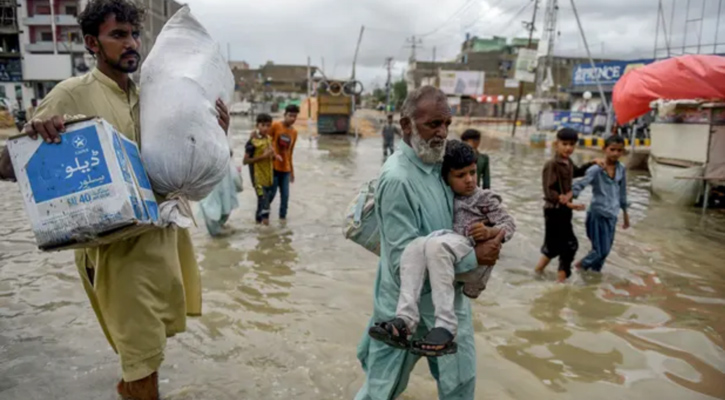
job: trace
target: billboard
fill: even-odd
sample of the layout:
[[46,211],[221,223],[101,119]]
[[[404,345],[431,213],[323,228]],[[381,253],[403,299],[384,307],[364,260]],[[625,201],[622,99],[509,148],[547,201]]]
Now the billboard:
[[643,60],[621,61],[617,61],[597,63],[592,68],[591,63],[578,64],[573,70],[572,85],[576,86],[597,85],[597,77],[602,85],[614,85],[627,71],[652,63],[654,59],[641,59]]
[[563,111],[552,110],[550,111],[542,111],[539,116],[538,129],[555,131],[565,127],[571,128],[582,134],[588,135],[593,134],[596,127],[600,127],[603,131],[606,124],[606,114],[585,112]]
[[446,95],[457,95],[474,96],[484,94],[484,89],[485,75],[483,71],[459,71],[441,70],[439,74],[439,87]]
[[519,49],[515,67],[514,79],[520,81],[533,83],[536,79],[537,55],[537,51],[532,49],[526,49],[523,48]]

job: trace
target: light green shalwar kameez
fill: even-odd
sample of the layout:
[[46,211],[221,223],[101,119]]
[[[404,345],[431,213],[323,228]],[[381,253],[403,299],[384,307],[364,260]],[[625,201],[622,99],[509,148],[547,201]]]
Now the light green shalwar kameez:
[[[453,217],[453,193],[440,177],[440,165],[424,164],[409,145],[401,141],[400,150],[390,157],[383,167],[379,180],[375,201],[377,218],[381,231],[381,256],[374,289],[374,311],[369,325],[394,318],[400,290],[399,264],[401,255],[406,246],[414,239],[442,229],[452,229]],[[474,396],[476,371],[475,352],[470,302],[462,293],[460,285],[456,287],[455,310],[458,318],[457,353],[437,358],[429,358],[429,367],[438,384],[439,399],[451,399],[472,400]],[[369,337],[366,331],[358,347],[358,357],[366,373],[365,383],[356,396],[356,400],[372,400],[395,399],[405,390],[411,371],[420,357],[404,350],[396,349]],[[420,299],[420,325],[413,339],[421,338],[434,325],[434,311],[429,284],[426,280]],[[470,271],[477,267],[476,255],[472,252],[456,266],[456,274]]]

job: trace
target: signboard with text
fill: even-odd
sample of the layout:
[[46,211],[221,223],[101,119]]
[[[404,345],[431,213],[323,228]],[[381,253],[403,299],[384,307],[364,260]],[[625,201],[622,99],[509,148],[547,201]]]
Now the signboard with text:
[[537,51],[533,49],[526,49],[523,48],[519,49],[515,67],[514,79],[520,81],[534,83],[536,78],[537,56]]
[[641,59],[643,60],[621,61],[617,61],[597,63],[592,67],[591,63],[585,63],[577,65],[573,70],[572,85],[577,86],[596,85],[598,80],[603,85],[613,85],[628,71],[651,63],[655,60],[649,59]]
[[485,75],[483,71],[457,71],[441,70],[439,74],[439,87],[446,95],[471,96],[480,95],[484,93],[484,89]]
[[22,82],[22,65],[20,59],[0,59],[0,82]]

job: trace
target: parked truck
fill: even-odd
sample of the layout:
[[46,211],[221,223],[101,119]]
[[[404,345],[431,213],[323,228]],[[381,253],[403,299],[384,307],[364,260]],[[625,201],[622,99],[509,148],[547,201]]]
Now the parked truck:
[[343,82],[337,81],[331,81],[324,87],[320,87],[317,94],[317,125],[318,133],[323,134],[348,133],[351,127],[352,105],[352,97],[343,94]]

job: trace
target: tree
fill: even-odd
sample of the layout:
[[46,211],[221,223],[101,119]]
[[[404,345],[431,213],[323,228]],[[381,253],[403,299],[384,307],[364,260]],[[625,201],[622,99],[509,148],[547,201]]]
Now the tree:
[[404,101],[407,96],[407,84],[405,80],[401,79],[402,80],[397,81],[393,84],[392,93],[392,98],[393,96],[392,102],[395,104],[396,110],[400,109]]
[[385,104],[386,100],[386,95],[385,90],[379,88],[375,88],[373,92],[372,96],[374,100],[378,103],[382,103]]

